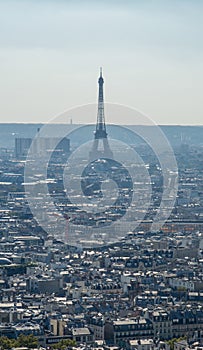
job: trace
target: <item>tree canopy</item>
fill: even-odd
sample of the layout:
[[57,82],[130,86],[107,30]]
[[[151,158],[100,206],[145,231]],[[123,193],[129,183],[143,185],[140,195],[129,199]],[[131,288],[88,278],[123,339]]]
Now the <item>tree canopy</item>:
[[30,335],[26,335],[20,334],[18,338],[16,339],[9,339],[8,337],[4,336],[0,337],[0,349],[3,350],[9,350],[13,348],[14,347],[25,347],[29,348],[29,349],[38,347],[38,341],[36,337],[31,334]]

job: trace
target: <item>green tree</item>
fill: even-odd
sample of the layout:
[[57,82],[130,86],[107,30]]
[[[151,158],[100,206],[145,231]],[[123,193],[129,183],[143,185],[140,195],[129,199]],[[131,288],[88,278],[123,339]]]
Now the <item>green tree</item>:
[[15,340],[10,339],[7,337],[6,336],[2,336],[1,338],[0,336],[0,349],[3,350],[8,350],[12,348],[14,346]]
[[33,334],[27,335],[20,334],[16,341],[14,342],[16,342],[15,346],[18,347],[23,347],[34,348],[38,347],[38,341],[37,339]]
[[181,337],[179,338],[175,338],[171,339],[167,342],[170,346],[170,349],[173,350],[174,350],[174,343],[179,341],[184,340],[187,338],[185,337]]
[[38,342],[37,338],[32,335],[33,334],[27,335],[20,334],[20,336],[16,339],[9,339],[8,337],[4,336],[0,337],[0,349],[3,350],[9,350],[13,347],[21,347],[34,348],[38,347]]
[[73,340],[67,339],[63,339],[57,343],[53,345],[53,349],[64,350],[68,349],[66,348],[71,348],[76,345],[76,342]]

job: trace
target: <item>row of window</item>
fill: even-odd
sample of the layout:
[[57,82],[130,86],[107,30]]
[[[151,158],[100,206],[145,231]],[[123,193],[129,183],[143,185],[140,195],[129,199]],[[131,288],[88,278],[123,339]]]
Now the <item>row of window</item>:
[[134,330],[148,328],[146,329],[151,329],[153,327],[152,324],[138,324],[132,325],[131,323],[131,325],[115,326],[115,331],[119,330],[122,331],[122,327],[123,328],[127,330]]
[[[137,332],[136,332],[130,331],[132,332],[118,332],[116,333],[116,337],[121,337],[132,336],[136,336],[138,335]],[[152,331],[147,330],[145,331],[141,331],[140,330],[139,335],[145,335],[152,334]]]

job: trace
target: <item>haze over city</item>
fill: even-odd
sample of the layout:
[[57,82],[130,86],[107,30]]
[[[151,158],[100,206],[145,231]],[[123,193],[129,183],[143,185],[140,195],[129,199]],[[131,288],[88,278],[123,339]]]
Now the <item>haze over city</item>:
[[[95,1],[34,1],[10,0],[0,2],[0,92],[1,96],[0,115],[0,122],[9,122],[44,123],[63,111],[81,104],[93,103],[97,102],[96,83],[99,67],[103,66],[105,85],[105,101],[127,105],[142,111],[159,124],[201,125],[203,117],[202,96],[201,96],[203,72],[202,15],[203,3],[197,0],[185,1]],[[83,123],[96,122],[87,116]],[[123,119],[119,117],[118,124],[123,124]],[[80,122],[73,119],[74,124]],[[132,123],[126,119],[124,123]]]
[[197,0],[0,0],[0,267],[0,350],[203,350],[203,120],[202,92],[203,70],[202,18],[203,1]]

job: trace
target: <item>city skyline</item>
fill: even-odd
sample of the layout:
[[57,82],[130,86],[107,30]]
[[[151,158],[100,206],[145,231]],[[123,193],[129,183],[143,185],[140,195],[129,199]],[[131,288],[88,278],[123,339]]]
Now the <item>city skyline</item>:
[[[201,90],[203,71],[201,32],[203,28],[201,21],[201,12],[203,4],[198,1],[168,1],[144,2],[105,2],[58,1],[42,2],[12,0],[7,2],[0,1],[0,25],[1,29],[0,44],[0,71],[1,75],[0,90],[2,101],[0,109],[0,122],[46,123],[63,111],[77,106],[97,102],[96,79],[99,67],[103,66],[105,82],[105,101],[129,106],[142,111],[158,124],[202,125],[202,115]],[[95,123],[88,115],[85,121],[72,118],[74,123]],[[108,116],[108,123],[112,123],[111,116]],[[122,119],[118,117],[118,124],[122,123]],[[131,121],[125,120],[126,124],[132,124]]]

